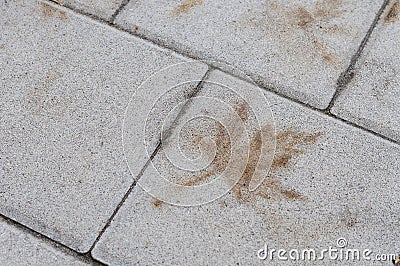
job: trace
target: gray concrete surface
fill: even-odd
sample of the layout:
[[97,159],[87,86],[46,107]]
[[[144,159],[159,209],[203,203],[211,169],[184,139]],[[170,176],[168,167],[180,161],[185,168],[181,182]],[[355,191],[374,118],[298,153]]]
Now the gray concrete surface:
[[384,1],[331,0],[295,1],[273,0],[275,1],[241,0],[228,1],[178,0],[171,1],[155,0],[130,1],[115,20],[117,24],[130,31],[182,52],[204,59],[215,60],[235,66],[251,75],[255,80],[288,96],[322,109],[326,107],[335,91],[337,80],[342,72],[346,70],[352,57],[355,53]]
[[332,112],[333,113],[345,119],[386,136],[396,141],[400,142],[400,45],[399,41],[400,35],[400,2],[396,0],[391,2],[370,40],[365,50],[356,67],[355,76],[351,83],[346,87],[335,102]]
[[[130,195],[92,252],[95,258],[112,265],[174,264],[179,265],[197,264],[202,265],[249,265],[271,263],[257,259],[257,251],[267,244],[269,248],[300,249],[314,248],[319,251],[330,246],[336,247],[336,241],[343,236],[348,242],[346,248],[372,251],[372,256],[382,253],[397,253],[400,248],[397,211],[400,199],[397,194],[400,152],[399,146],[285,99],[266,93],[275,118],[277,143],[275,157],[270,171],[265,181],[255,192],[249,192],[245,175],[230,193],[214,202],[198,207],[177,207],[156,200],[137,186]],[[159,170],[169,174],[179,182],[181,174],[165,162],[164,152],[159,152],[153,160]],[[215,70],[209,77],[209,81],[227,83],[248,87],[238,80]],[[203,121],[190,123],[181,134],[187,137],[201,136],[204,130]],[[200,94],[231,102],[229,95],[218,92],[215,86],[206,83]],[[356,265],[362,262],[353,262],[324,260],[315,262],[299,261],[295,265]],[[214,177],[218,172],[198,172],[191,185],[197,185]],[[191,142],[182,140],[182,150],[189,155],[198,153]],[[389,265],[392,262],[364,261],[362,265]],[[199,106],[192,105],[187,110],[188,114]],[[275,260],[272,265],[289,264]],[[142,179],[149,173],[145,171]],[[221,161],[212,161],[215,165]]]
[[106,1],[96,0],[57,0],[57,2],[67,5],[77,10],[83,11],[83,12],[94,15],[108,21],[112,18],[113,15],[121,5],[123,2],[123,0],[110,0]]
[[[0,213],[80,252],[88,251],[101,230],[114,211],[133,181],[124,159],[122,147],[122,125],[125,109],[136,88],[154,72],[172,64],[185,61],[183,57],[157,47],[130,35],[101,24],[48,2],[20,1],[7,2],[1,1],[0,6],[1,41],[0,56],[1,77],[0,82],[0,139]],[[159,101],[152,115],[141,114],[143,119],[148,118],[146,139],[154,149],[159,138],[159,116],[181,98],[188,96],[197,84],[182,88],[183,94],[171,94],[163,101]],[[138,173],[147,161],[147,154],[136,154],[135,166]],[[199,64],[199,70],[191,72],[193,79],[201,79],[208,67]],[[143,139],[136,140],[138,145],[142,144]]]
[[52,265],[57,266],[66,265],[89,265],[89,264],[65,252],[60,251],[60,248],[57,248],[36,236],[33,235],[24,230],[11,225],[1,218],[0,219],[0,264],[3,266],[38,265]]
[[[196,264],[252,265],[257,264],[288,265],[287,261],[262,261],[257,258],[257,252],[267,244],[269,249],[315,249],[318,253],[325,248],[336,247],[338,238],[346,238],[348,249],[371,250],[372,261],[295,261],[295,265],[391,265],[391,261],[377,261],[374,255],[399,254],[398,175],[400,168],[399,125],[399,58],[400,0],[391,0],[355,66],[354,78],[338,95],[331,113],[360,126],[343,122],[328,113],[315,111],[306,104],[325,109],[333,95],[338,77],[348,66],[384,0],[241,1],[181,0],[130,1],[117,18],[115,26],[107,22],[124,1],[62,0],[63,7],[48,0],[32,1],[0,1],[0,213],[0,219],[0,265],[66,265],[99,264],[94,258],[111,265]],[[198,207],[178,207],[155,199],[139,186],[158,184],[156,169],[169,181],[183,186],[160,190],[164,200],[183,205],[189,201],[209,199],[216,192],[233,190],[215,201]],[[285,96],[281,97],[229,75],[251,76],[260,84]],[[185,55],[219,62],[192,62]],[[227,73],[209,69],[208,65],[221,66]],[[206,189],[206,184],[220,184],[214,191]],[[124,196],[140,177],[139,181],[125,200]],[[249,189],[264,179],[256,191]],[[196,93],[198,97],[178,106]],[[195,114],[203,117],[190,120]],[[150,154],[155,156],[149,165]],[[203,170],[192,170],[205,165]]]

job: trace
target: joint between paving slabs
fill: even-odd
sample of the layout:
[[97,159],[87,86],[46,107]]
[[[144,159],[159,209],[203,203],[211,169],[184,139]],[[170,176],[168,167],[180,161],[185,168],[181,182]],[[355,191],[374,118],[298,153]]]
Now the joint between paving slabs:
[[[320,109],[281,93],[271,87],[267,87],[260,82],[255,81],[256,85],[263,89],[281,97],[297,103],[305,107],[319,112],[350,125],[369,133],[382,138],[398,145],[399,142],[364,127],[331,114],[331,108],[334,104],[334,102],[343,88],[343,83],[340,89],[339,85],[327,108],[325,109]],[[159,40],[154,40],[136,32],[130,31],[108,21],[94,15],[75,8],[69,5],[64,5],[64,7],[76,13],[90,18],[100,23],[105,24],[115,29],[129,34],[148,42],[153,45],[173,52],[189,59],[201,61],[204,59],[172,47]],[[350,73],[354,70],[354,65],[362,51],[369,37],[377,24],[390,1],[391,0],[385,0],[377,14],[373,23],[360,45],[358,50],[351,61],[353,61],[353,65],[350,63],[346,73],[346,71],[338,78],[338,82],[343,79],[347,72]],[[218,66],[206,63],[208,66],[240,79],[245,80],[240,76],[223,69]],[[50,0],[43,0],[54,6],[57,6]],[[58,8],[61,7],[57,5]]]
[[111,17],[109,21],[110,23],[114,24],[116,18],[125,7],[130,1],[131,0],[123,0],[120,6],[119,6]]
[[43,242],[44,243],[49,245],[55,249],[61,252],[67,256],[71,256],[82,262],[97,266],[106,265],[95,259],[90,255],[81,253],[57,241],[52,239],[49,237],[42,234],[12,219],[1,214],[0,215],[0,219],[4,220],[5,223]]
[[215,68],[207,64],[208,68],[208,69],[192,93],[188,96],[187,100],[183,105],[181,109],[178,113],[176,117],[170,126],[165,130],[162,133],[159,140],[161,144],[166,141],[170,136],[172,131],[177,125],[179,121],[179,118],[183,116],[185,114],[192,103],[192,98],[196,97],[203,87],[210,74]]
[[347,86],[355,76],[355,66],[363,52],[363,51],[379,21],[380,21],[383,14],[390,2],[390,0],[385,0],[380,8],[377,13],[371,25],[359,46],[355,54],[351,57],[350,63],[348,67],[340,76],[337,81],[336,85],[336,89],[334,94],[327,107],[324,112],[331,115],[331,110],[335,102],[342,92]]
[[[348,75],[354,71],[354,66],[374,29],[379,21],[390,0],[385,0],[374,21],[362,42],[358,50],[352,59],[349,68],[338,78],[338,87],[327,109],[322,110],[282,94],[271,88],[267,88],[263,85],[257,82],[258,86],[277,95],[306,107],[323,113],[338,120],[384,139],[396,144],[399,142],[351,122],[338,117],[330,113],[330,110],[342,89],[346,86],[351,79],[352,74]],[[93,265],[105,265],[91,256],[91,253],[96,244],[110,224],[118,211],[126,199],[137,183],[137,178],[132,184],[104,228],[103,228],[88,252],[84,253],[80,253],[59,242],[48,237],[12,219],[0,214],[0,218],[4,220],[9,224],[49,244],[66,255],[73,256],[82,261],[90,263]],[[123,2],[112,16],[110,21],[105,20],[97,16],[75,8],[65,3],[64,7],[71,10],[76,13],[83,15],[101,23],[138,37],[155,45],[182,55],[194,60],[203,60],[197,57],[172,48],[160,42],[152,40],[144,36],[139,35],[113,24],[115,19],[118,15],[129,2],[129,0]],[[137,177],[140,178],[148,165],[161,148],[161,138],[156,149]],[[205,75],[205,78],[212,70],[216,69],[235,77],[244,80],[243,78],[218,67],[214,66],[208,64],[209,68]],[[54,1],[49,0],[44,0],[55,7]],[[198,85],[205,83],[203,79]],[[199,90],[194,92],[197,94]]]
[[[155,149],[129,188],[116,208],[113,213],[108,220],[106,224],[99,233],[99,234],[87,253],[84,254],[90,254],[100,239],[107,229],[111,224],[116,215],[126,200],[136,186],[137,183],[144,173],[148,166],[152,161],[162,147],[162,143],[163,141],[160,136]],[[193,92],[189,95],[187,100],[177,115],[172,124],[166,131],[166,132],[171,132],[172,128],[176,125],[177,121],[181,115],[185,114],[190,104],[191,104],[190,99],[194,97],[199,93],[208,77],[210,72],[213,70],[210,66],[199,82]],[[169,137],[169,133],[167,133],[166,137],[164,140]],[[166,134],[161,134],[164,135]]]

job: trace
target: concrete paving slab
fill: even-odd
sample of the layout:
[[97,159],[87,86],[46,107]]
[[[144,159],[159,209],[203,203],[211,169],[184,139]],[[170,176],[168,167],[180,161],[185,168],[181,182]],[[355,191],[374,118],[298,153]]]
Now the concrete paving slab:
[[95,0],[61,0],[60,2],[75,9],[82,11],[89,14],[94,15],[108,21],[111,19],[113,15],[122,4],[125,1],[121,0],[111,0],[107,1]]
[[[250,192],[248,188],[248,176],[243,175],[234,189],[225,196],[211,203],[195,207],[183,207],[171,205],[155,199],[138,186],[132,192],[92,252],[93,257],[111,265],[153,264],[246,265],[271,263],[275,265],[287,265],[289,261],[279,261],[275,253],[273,262],[260,260],[257,253],[268,244],[269,256],[272,249],[297,249],[300,253],[304,250],[315,249],[319,258],[323,249],[336,248],[346,254],[347,249],[356,249],[360,252],[370,248],[370,261],[362,261],[368,265],[389,265],[391,261],[376,261],[376,254],[396,254],[400,251],[397,208],[400,199],[395,192],[398,182],[400,150],[397,145],[270,93],[265,93],[274,114],[276,131],[276,154],[266,179],[256,191]],[[187,125],[181,133],[182,138],[181,149],[189,156],[198,152],[187,138],[199,136],[208,129],[202,119]],[[154,165],[172,177],[175,182],[183,182],[181,172],[167,165],[163,148],[153,159]],[[361,261],[333,260],[325,253],[325,259],[313,261],[303,260],[295,261],[296,265],[356,265]],[[241,81],[218,71],[213,71],[207,81],[250,87]],[[205,84],[200,94],[232,102],[229,94],[219,93],[214,85]],[[215,177],[219,172],[196,173],[206,178],[194,178],[188,185],[196,186]],[[198,106],[192,105],[185,112],[190,113]],[[222,160],[215,160],[211,164],[219,164]],[[141,178],[146,178],[147,170]]]
[[321,109],[326,108],[335,91],[336,82],[342,72],[345,71],[384,1],[328,0],[297,1],[279,0],[268,1],[248,0],[221,1],[195,0],[175,0],[171,1],[157,0],[130,1],[116,19],[117,24],[134,33],[198,58],[220,61],[233,65],[251,75],[255,80],[284,94]]
[[351,83],[344,89],[335,102],[331,112],[345,119],[388,137],[400,143],[400,45],[399,41],[400,35],[400,2],[397,0],[390,3],[381,21],[376,28],[367,45],[363,54],[356,67],[355,76]]
[[[47,2],[25,1],[4,2],[0,3],[0,23],[4,25],[1,32],[0,65],[1,72],[0,85],[1,97],[0,104],[0,213],[29,227],[80,252],[88,250],[134,180],[124,160],[122,145],[122,128],[124,113],[130,98],[141,83],[156,71],[186,59],[168,51],[160,49],[130,35],[101,24]],[[159,140],[159,124],[153,121],[162,120],[163,113],[193,91],[196,85],[186,85],[179,91],[173,91],[157,102],[152,115],[141,114],[143,119],[148,119],[146,141],[151,144],[149,149],[154,148]],[[187,71],[187,76],[195,79],[201,79],[208,67],[199,63]],[[135,173],[139,172],[148,159],[147,154],[137,154],[135,158]],[[144,139],[133,139],[141,146]],[[157,87],[149,88],[157,92]]]
[[28,233],[24,230],[12,226],[2,219],[0,219],[0,264],[4,266],[35,265],[87,265],[90,263],[86,263],[71,255],[64,253],[57,248],[42,240],[35,236]]

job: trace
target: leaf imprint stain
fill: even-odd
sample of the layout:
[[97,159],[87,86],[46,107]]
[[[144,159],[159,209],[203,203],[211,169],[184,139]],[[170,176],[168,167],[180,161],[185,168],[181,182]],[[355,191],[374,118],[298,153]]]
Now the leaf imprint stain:
[[302,6],[298,7],[293,13],[294,16],[297,17],[297,25],[304,29],[308,28],[312,22],[325,20],[330,19],[341,16],[342,12],[340,11],[340,7],[342,4],[341,0],[327,0],[322,1],[317,1],[312,9],[307,9]]
[[[301,57],[299,60],[310,59],[314,62],[316,58],[321,58],[324,63],[337,67],[339,62],[335,51],[336,50],[321,39],[321,34],[332,35],[347,35],[351,34],[351,28],[345,25],[333,23],[330,21],[335,18],[342,17],[345,13],[343,5],[343,0],[320,0],[311,5],[306,6],[298,4],[293,4],[289,6],[283,6],[278,0],[266,0],[264,9],[249,11],[248,15],[244,17],[246,25],[250,26],[253,30],[260,31],[268,38],[274,37],[278,37],[279,41],[283,42],[288,46],[288,51],[295,49]],[[302,38],[302,42],[306,41],[307,43],[299,49],[298,42],[293,40],[297,38]]]
[[203,4],[203,0],[186,0],[182,3],[172,11],[172,15],[175,16],[180,15],[184,13],[188,14],[192,12],[193,8],[198,5],[202,5]]
[[[269,127],[264,127],[260,130],[254,132],[250,139],[249,155],[245,169],[241,177],[232,190],[232,194],[240,203],[257,201],[259,197],[270,200],[286,200],[290,201],[301,200],[306,200],[306,197],[293,189],[287,189],[282,186],[280,180],[275,176],[277,172],[290,167],[291,160],[300,155],[306,152],[300,146],[315,144],[323,134],[322,132],[311,133],[303,132],[297,132],[291,129],[282,131],[276,134],[276,145],[275,156],[268,175],[262,184],[254,191],[249,191],[249,185],[260,159],[262,145],[261,132],[268,131]],[[195,178],[181,184],[187,186],[195,186],[213,176],[222,173],[229,163],[229,158],[231,146],[231,142],[228,134],[223,126],[218,123],[215,141],[217,150],[216,155],[211,165],[211,168],[205,171]],[[249,105],[239,105],[234,109],[245,123],[249,118]],[[157,200],[153,202],[154,206],[159,207],[163,202]],[[268,167],[268,165],[261,165],[258,167]],[[200,143],[200,139],[195,141]]]
[[388,23],[394,22],[400,19],[400,1],[398,0],[393,4],[393,5],[389,11],[385,18],[385,22]]

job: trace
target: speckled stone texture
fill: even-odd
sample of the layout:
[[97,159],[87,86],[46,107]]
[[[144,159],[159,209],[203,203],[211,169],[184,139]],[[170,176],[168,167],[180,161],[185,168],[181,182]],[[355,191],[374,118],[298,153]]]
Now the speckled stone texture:
[[384,15],[375,30],[368,44],[355,69],[355,76],[351,83],[346,87],[335,102],[332,112],[338,116],[372,130],[396,141],[400,143],[400,44],[399,40],[400,36],[400,2],[398,0],[391,1]]
[[314,0],[310,1],[298,0],[276,0],[270,1],[248,0],[175,0],[171,1],[157,0],[140,0],[129,2],[116,19],[116,24],[133,33],[150,39],[181,52],[204,59],[214,60],[233,65],[252,76],[258,82],[288,96],[321,109],[326,108],[336,89],[336,83],[341,73],[347,69],[351,58],[356,52],[384,1],[369,0],[365,1],[351,0]]
[[89,264],[77,258],[71,254],[67,254],[66,251],[62,252],[60,248],[50,244],[42,239],[29,233],[25,230],[12,226],[1,218],[0,219],[0,264],[4,266],[40,265],[49,265],[60,266],[65,265],[78,266],[89,265]]
[[74,9],[82,11],[91,15],[94,15],[100,18],[111,22],[112,16],[124,2],[123,0],[106,0],[108,1],[102,0],[61,0],[57,2],[61,2],[65,5]]
[[[398,183],[400,151],[397,145],[355,128],[299,105],[266,92],[275,118],[277,134],[277,146],[274,161],[265,182],[254,192],[250,192],[242,181],[227,195],[211,203],[198,207],[177,207],[156,200],[138,186],[132,192],[94,249],[92,256],[110,265],[157,264],[166,263],[180,265],[194,264],[207,265],[249,265],[271,263],[275,265],[287,265],[288,261],[262,261],[257,258],[257,252],[267,244],[270,248],[301,249],[314,248],[319,251],[330,246],[337,247],[337,239],[344,238],[348,241],[347,248],[368,249],[373,251],[371,257],[381,253],[393,254],[400,249],[399,240],[397,208],[400,199],[394,191]],[[228,75],[215,71],[210,74],[209,81],[244,86],[250,90],[254,88]],[[165,158],[161,152],[152,161],[160,170],[178,177],[180,173],[164,164]],[[298,261],[298,265],[343,265],[343,262],[327,259],[323,261]],[[190,132],[189,136],[194,136],[203,129],[200,123],[193,123],[181,133]],[[215,86],[210,86],[206,83],[199,95],[217,95]],[[369,265],[383,265],[376,261],[363,261]],[[182,150],[189,149],[182,141]],[[197,106],[191,106],[186,112],[190,112]],[[146,170],[142,178],[151,173]],[[348,265],[360,263],[352,261]]]
[[[136,154],[134,177],[129,171],[125,161],[122,146],[122,128],[124,113],[130,99],[138,86],[156,71],[173,64],[185,61],[183,57],[157,47],[130,35],[101,24],[48,2],[24,1],[2,2],[0,4],[0,24],[4,25],[1,32],[0,65],[1,72],[0,85],[0,213],[80,252],[87,252],[102,229],[148,159],[147,154]],[[167,102],[160,102],[153,116],[148,117],[142,112],[142,121],[149,117],[147,140],[154,149],[159,138],[158,125],[162,112],[175,105],[174,101],[188,95],[195,88],[195,84],[182,89],[185,94],[171,94]],[[188,72],[193,79],[201,79],[208,67],[201,65],[197,71]],[[143,139],[135,139],[137,145],[142,145]]]

